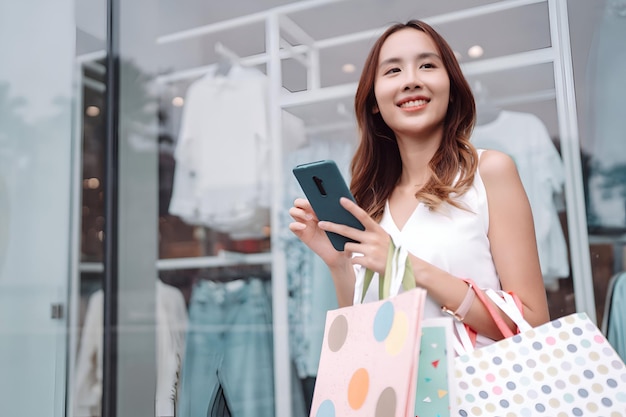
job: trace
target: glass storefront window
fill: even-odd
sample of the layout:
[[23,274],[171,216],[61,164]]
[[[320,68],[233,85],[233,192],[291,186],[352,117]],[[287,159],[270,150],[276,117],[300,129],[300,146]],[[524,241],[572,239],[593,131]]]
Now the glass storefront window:
[[[601,324],[611,277],[624,269],[625,211],[621,117],[612,111],[622,108],[625,82],[615,68],[623,68],[623,47],[614,43],[624,27],[623,1],[547,0],[451,0],[439,1],[315,0],[302,1],[166,2],[102,0],[44,5],[34,9],[16,4],[0,6],[0,50],[6,58],[0,68],[0,169],[0,397],[6,415],[43,416],[153,415],[158,416],[307,416],[315,381],[326,311],[337,306],[328,268],[287,230],[289,205],[302,193],[290,170],[298,163],[334,158],[346,178],[357,140],[352,97],[370,44],[391,23],[417,18],[430,22],[451,43],[476,95],[480,119],[473,139],[478,146],[503,150],[514,157],[531,200],[551,316],[555,318],[584,309]],[[113,7],[113,41],[107,38],[107,9]],[[104,326],[104,317],[115,317],[116,326]],[[25,47],[15,48],[15,35]]]
[[77,168],[77,143],[72,122],[76,116],[72,101],[75,96],[73,83],[75,43],[75,24],[72,1],[36,2],[3,2],[0,6],[0,50],[3,58],[0,67],[0,370],[0,401],[2,414],[20,416],[62,415],[65,411],[64,401],[66,381],[68,291],[76,258],[77,214],[73,208],[77,193],[72,184]]

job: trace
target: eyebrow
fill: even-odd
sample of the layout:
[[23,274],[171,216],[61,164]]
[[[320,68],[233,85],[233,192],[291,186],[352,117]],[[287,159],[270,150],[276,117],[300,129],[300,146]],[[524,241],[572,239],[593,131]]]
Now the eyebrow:
[[[423,60],[429,58],[435,58],[439,60],[440,61],[442,61],[441,57],[436,53],[434,52],[424,52],[419,54],[418,54],[416,58],[418,60]],[[390,64],[397,63],[401,61],[401,59],[396,57],[392,57],[381,62],[378,67],[380,68],[381,67]]]

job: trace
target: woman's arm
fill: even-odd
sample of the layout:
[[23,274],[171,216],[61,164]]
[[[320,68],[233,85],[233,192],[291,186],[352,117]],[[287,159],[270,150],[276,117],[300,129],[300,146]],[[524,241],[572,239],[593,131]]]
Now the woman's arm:
[[[489,227],[488,236],[495,265],[503,290],[514,292],[520,299],[524,307],[524,317],[534,327],[549,320],[549,316],[545,291],[538,258],[532,215],[529,203],[513,160],[505,154],[497,151],[487,151],[482,154],[479,167],[481,176],[486,187],[489,211]],[[446,272],[414,256],[410,256],[417,284],[427,289],[430,298],[454,311],[460,305],[468,290],[467,284]],[[496,340],[502,339],[502,335],[493,322],[483,304],[475,299],[463,322],[479,333]],[[516,327],[507,317],[502,316],[513,331]]]
[[487,193],[489,212],[489,237],[492,255],[499,275],[503,290],[515,293],[520,299],[524,307],[524,317],[533,327],[549,321],[549,313],[539,260],[531,208],[514,162],[508,155],[495,151],[485,151],[481,157],[479,168]]

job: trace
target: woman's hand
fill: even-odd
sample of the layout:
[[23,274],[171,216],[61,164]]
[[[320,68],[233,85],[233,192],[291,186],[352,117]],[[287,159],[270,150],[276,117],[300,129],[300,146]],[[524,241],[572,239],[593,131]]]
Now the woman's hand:
[[[322,258],[326,264],[332,267],[344,262],[348,259],[352,258],[351,262],[365,267],[382,274],[385,269],[390,238],[383,228],[355,203],[348,198],[341,198],[340,204],[363,224],[366,230],[360,230],[346,225],[325,221],[319,221],[307,199],[300,198],[295,200],[294,205],[288,212],[295,221],[289,225],[289,229],[312,250]],[[336,233],[352,239],[359,243],[350,242],[346,243],[343,252],[336,251],[325,233],[326,231]],[[360,256],[352,257],[353,252]]]
[[[317,223],[320,230],[332,232],[345,236],[354,240],[359,243],[349,242],[345,244],[344,250],[352,259],[352,263],[360,265],[378,273],[383,274],[385,270],[389,245],[391,238],[384,229],[361,208],[355,203],[349,199],[341,197],[340,203],[343,207],[357,218],[366,230],[360,230],[345,225],[324,221]],[[352,257],[353,253],[360,255]]]
[[289,211],[290,216],[295,220],[289,224],[289,229],[304,243],[324,261],[327,265],[332,266],[346,261],[346,254],[335,250],[325,232],[318,225],[319,221],[307,199],[299,198],[294,201],[294,205]]

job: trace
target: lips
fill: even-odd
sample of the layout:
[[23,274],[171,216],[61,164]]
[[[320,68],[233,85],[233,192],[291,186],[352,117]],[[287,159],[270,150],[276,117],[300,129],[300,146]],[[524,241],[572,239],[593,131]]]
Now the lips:
[[425,97],[411,97],[413,98],[408,98],[403,100],[398,103],[399,108],[407,108],[418,107],[422,106],[426,104],[431,100]]

